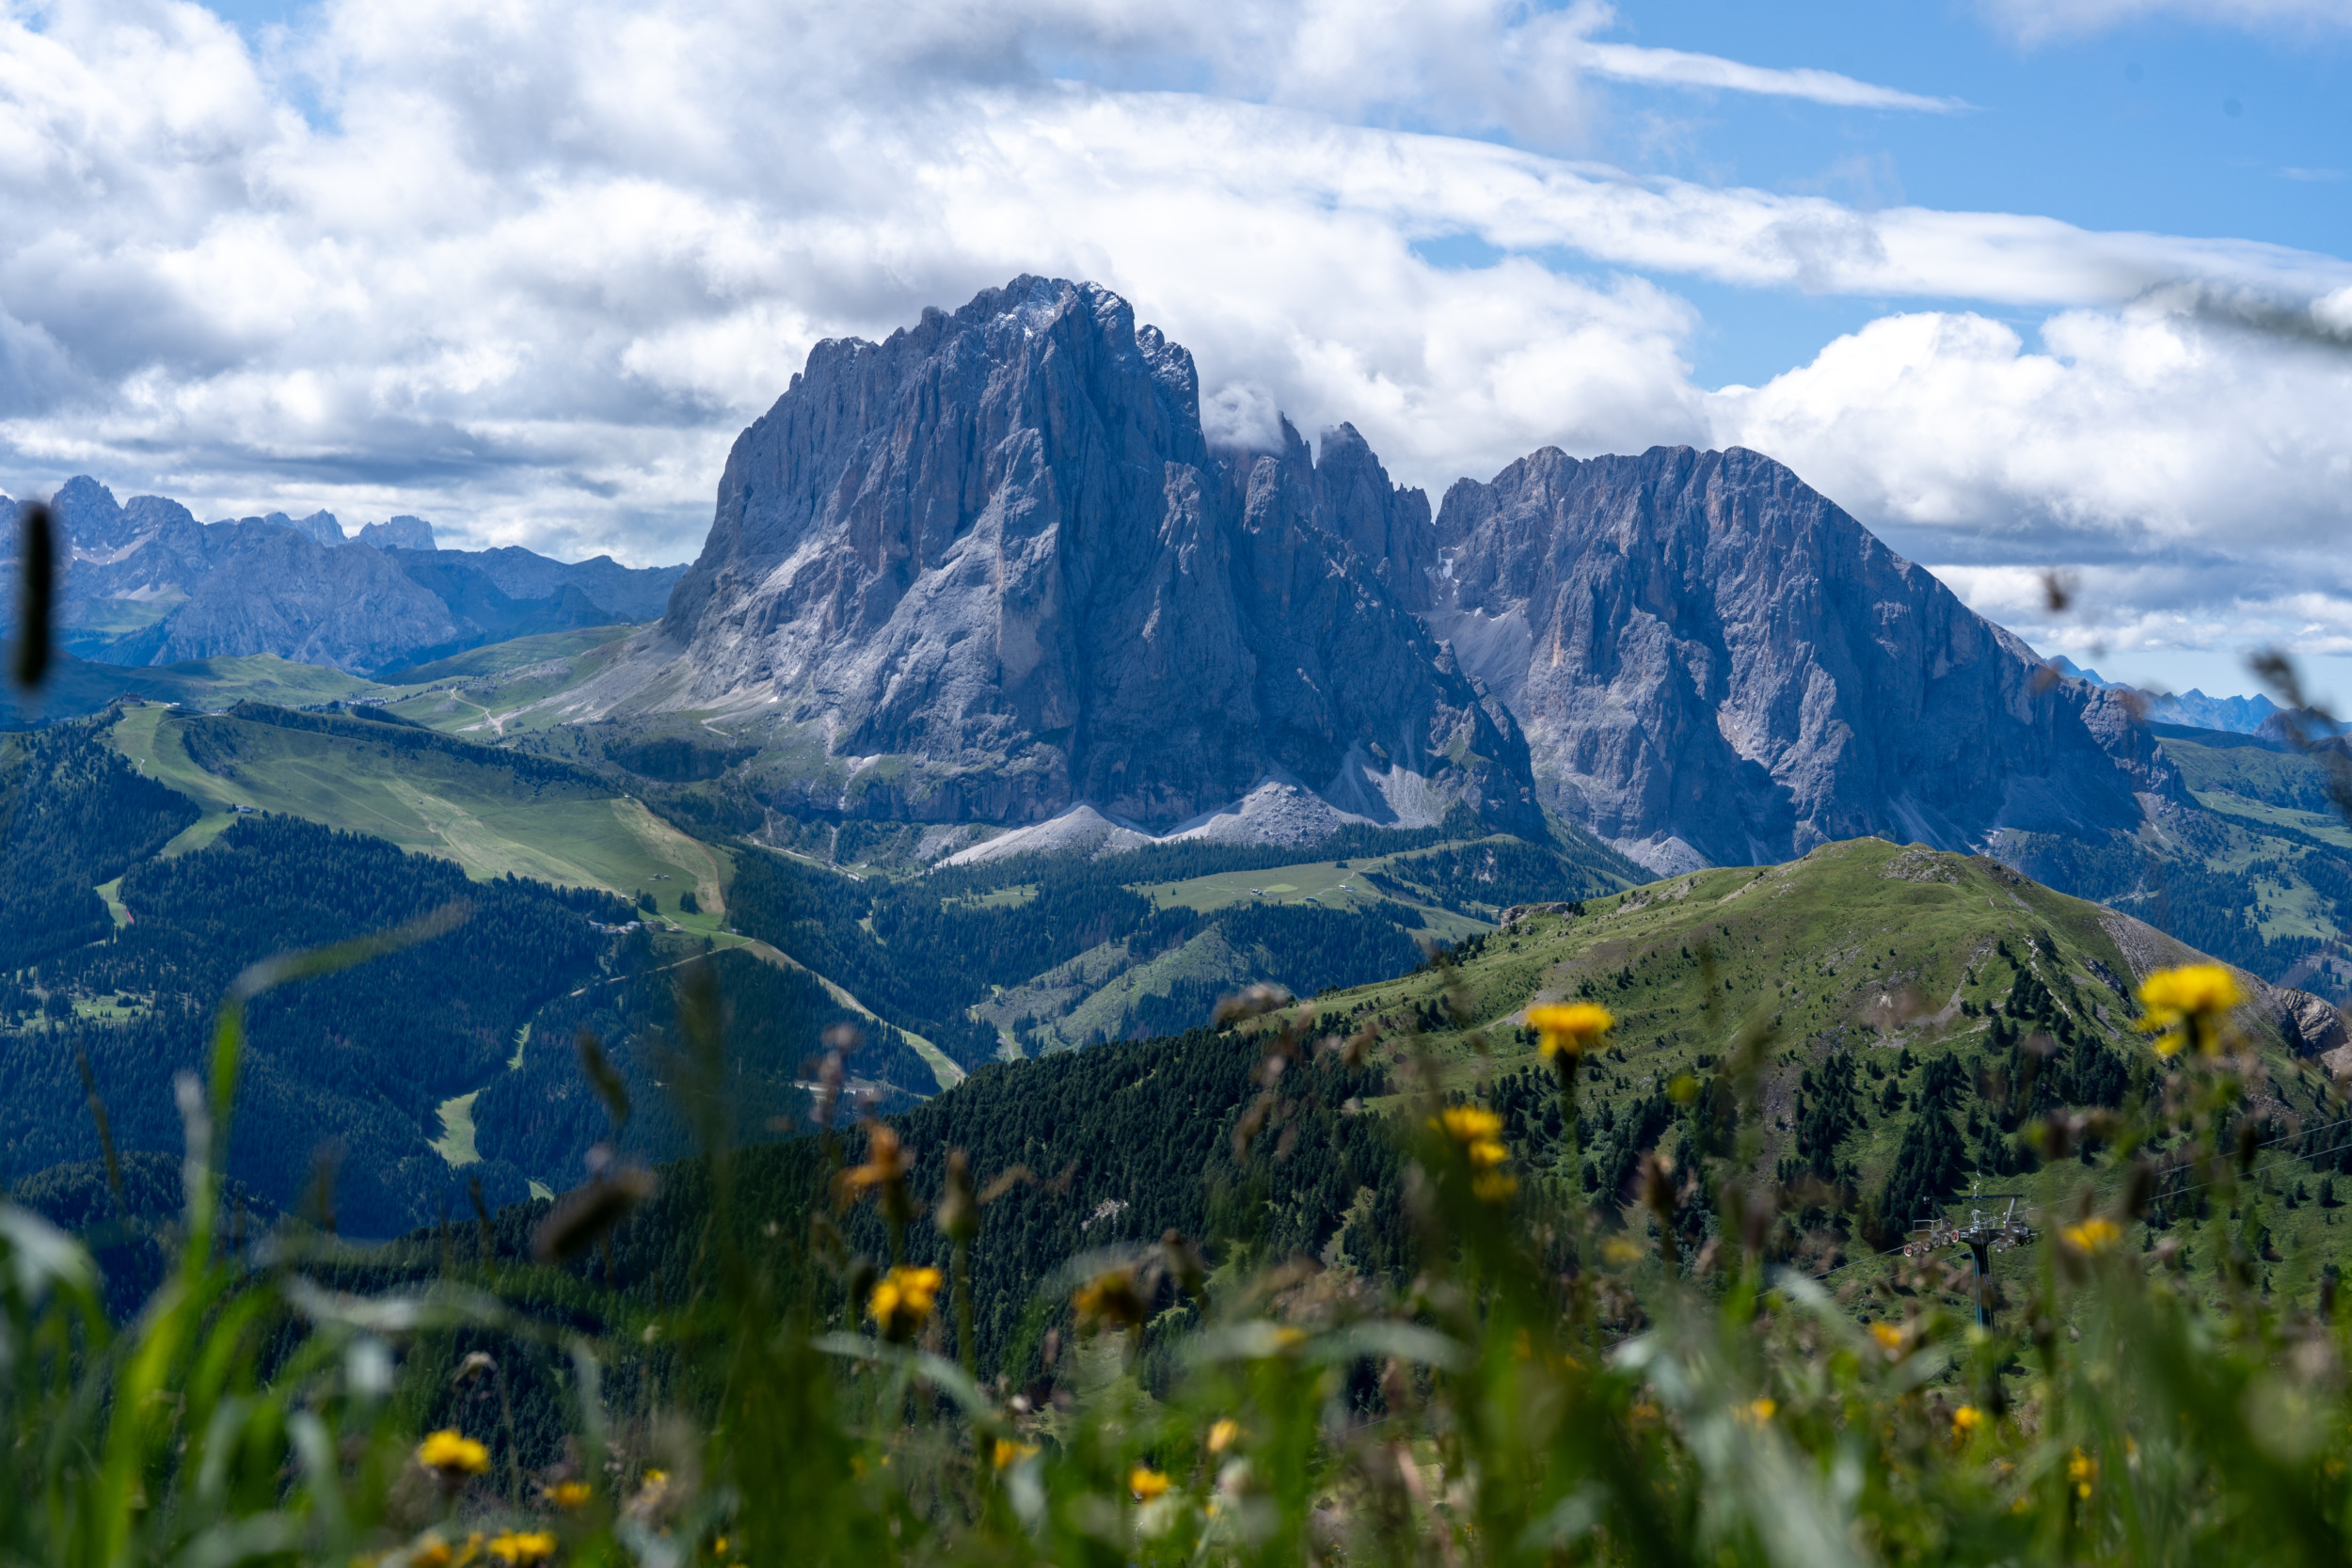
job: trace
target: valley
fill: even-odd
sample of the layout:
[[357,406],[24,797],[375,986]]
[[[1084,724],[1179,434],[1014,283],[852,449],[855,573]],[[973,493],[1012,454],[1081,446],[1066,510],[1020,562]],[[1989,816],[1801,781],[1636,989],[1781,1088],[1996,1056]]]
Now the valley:
[[[2249,729],[2144,722],[2133,693],[2047,665],[1769,458],[1674,449],[1580,462],[1545,450],[1429,505],[1345,426],[1253,453],[1208,448],[1190,359],[1099,288],[1027,277],[874,350],[864,423],[833,420],[851,370],[833,346],[736,445],[702,559],[683,569],[435,549],[423,524],[350,541],[317,517],[211,524],[76,480],[69,525],[125,554],[75,593],[71,652],[7,752],[14,902],[0,1048],[26,1086],[0,1138],[17,1176],[99,1159],[94,1092],[123,1150],[161,1156],[176,1145],[162,1091],[239,967],[281,949],[354,936],[454,900],[472,908],[462,937],[263,1005],[238,1180],[277,1211],[380,1239],[473,1200],[520,1204],[570,1189],[608,1144],[646,1161],[687,1158],[710,1126],[797,1170],[827,1030],[856,1043],[838,1069],[856,1108],[986,1141],[970,1118],[1167,1055],[1221,1085],[1157,1166],[1131,1152],[1073,1180],[1103,1215],[1172,1213],[1214,1238],[1276,1235],[1338,1267],[1399,1269],[1393,1149],[1345,1119],[1433,1093],[1492,1108],[1517,1170],[1634,1232],[1644,1162],[1723,1163],[1779,1196],[1778,1259],[1865,1274],[1913,1221],[1991,1183],[2047,1204],[2106,1151],[2033,1147],[2050,1116],[2154,1103],[2169,1071],[2135,1027],[2141,976],[2205,954],[2239,967],[2253,1076],[2241,1114],[2312,1184],[2352,980],[2352,837],[2333,804],[2342,741],[2299,750],[2259,705],[2174,704]],[[1254,1034],[1203,1030],[1220,1000],[1258,985],[1298,998],[1364,1075],[1321,1105],[1330,1148],[1279,1177],[1236,1156],[1189,1199],[1155,1210],[1132,1189],[1200,1184],[1202,1140],[1233,1129]],[[950,405],[1018,430],[1043,467],[983,464],[965,523],[865,515],[838,482],[872,467],[919,489],[958,439]],[[1597,1001],[1618,1019],[1568,1125],[1525,1022],[1531,1005]],[[2259,1253],[2297,1291],[2334,1252],[2334,1203],[2284,1187]],[[2139,1241],[2210,1221],[2173,1174]],[[1692,1247],[1720,1232],[1703,1185],[1672,1220]],[[590,1087],[576,1040],[595,1037],[623,1098]],[[918,571],[876,566],[861,542],[878,528]],[[1043,1142],[1092,1150],[1091,1105]],[[806,482],[783,499],[746,477],[775,468]],[[1052,412],[1124,409],[1116,430]],[[1794,691],[1831,719],[1790,728]],[[998,1281],[1009,1313],[1035,1280]]]

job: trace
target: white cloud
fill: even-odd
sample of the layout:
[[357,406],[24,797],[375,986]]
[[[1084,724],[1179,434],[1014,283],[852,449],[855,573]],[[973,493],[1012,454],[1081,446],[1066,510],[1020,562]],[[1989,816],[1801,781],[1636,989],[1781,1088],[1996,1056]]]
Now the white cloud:
[[1761,68],[1708,55],[1611,43],[1585,43],[1577,57],[1591,73],[1621,81],[1682,86],[1804,99],[1828,105],[1941,113],[1967,108],[1961,100],[1914,94],[1817,69],[1788,70]]
[[[1915,556],[1931,562],[1974,606],[2048,650],[2216,648],[2273,641],[2321,654],[2352,647],[2352,577],[2340,547],[2352,510],[2352,454],[2340,412],[2352,403],[2352,354],[2315,335],[2305,341],[2249,331],[2176,293],[2120,310],[2067,310],[2043,325],[2043,352],[2030,352],[2012,327],[1969,313],[1927,312],[1879,319],[1760,388],[1731,388],[1709,400],[1715,439],[1772,452]],[[2076,570],[2083,587],[2064,614],[2047,610],[2042,581],[2047,565]]]
[[2264,337],[2151,303],[2122,311],[2064,311],[2043,325],[2044,353],[2028,352],[2013,328],[1974,314],[1926,312],[1882,319],[1828,345],[1815,360],[1755,389],[1732,388],[1710,399],[1715,436],[1777,454],[1856,512],[1908,526],[1914,537],[1951,534],[2007,549],[2052,535],[2075,551],[2108,555],[2203,543],[2265,560],[2284,550],[2332,549],[2346,520],[2352,462],[2341,411],[2352,403],[2352,353]]
[[2344,0],[1980,0],[1981,8],[1997,25],[2024,42],[2037,42],[2055,38],[2096,34],[2148,18],[2168,16],[2253,30],[2310,31],[2352,26],[2352,7]]
[[[1855,209],[1827,198],[1647,180],[1431,126],[1572,146],[1597,73],[1869,103],[1885,88],[1596,41],[1612,19],[1598,7],[1541,13],[1498,0],[1139,8],[1105,0],[917,1],[877,28],[868,10],[834,3],[332,0],[317,27],[255,55],[206,11],[164,0],[60,0],[40,26],[0,16],[0,480],[19,493],[87,469],[119,487],[180,495],[209,515],[328,505],[351,521],[413,510],[474,541],[675,561],[698,546],[725,447],[824,336],[881,334],[1026,270],[1098,279],[1199,356],[1210,422],[1224,440],[1263,441],[1279,407],[1309,433],[1352,420],[1401,479],[1435,489],[1550,443],[1582,453],[1736,439],[1773,453],[1928,561],[2121,562],[2137,550],[2198,564],[2171,600],[2135,578],[2149,637],[2214,637],[2294,591],[2332,602],[2344,581],[2324,546],[2345,520],[2343,360],[2317,343],[2352,316],[2352,269],[2331,258],[2244,242],[2090,232],[2036,215]],[[1695,388],[1684,350],[1702,324],[1670,283],[1679,274],[1756,288],[1993,301],[2059,311],[2034,349],[2002,325],[1955,312],[1883,319],[1759,389]],[[1417,246],[1471,234],[1506,254],[1475,271],[1430,264]]]

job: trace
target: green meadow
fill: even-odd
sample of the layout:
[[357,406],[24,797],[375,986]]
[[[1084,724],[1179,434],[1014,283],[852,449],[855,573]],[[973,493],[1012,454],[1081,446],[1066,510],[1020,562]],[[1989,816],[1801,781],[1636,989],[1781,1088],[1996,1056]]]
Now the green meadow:
[[[633,899],[640,891],[653,894],[661,912],[690,928],[714,930],[722,924],[728,869],[722,852],[670,827],[632,798],[606,793],[586,782],[563,786],[521,785],[495,750],[483,748],[479,759],[406,750],[218,716],[194,718],[151,704],[128,709],[112,733],[115,748],[142,770],[208,806],[207,816],[166,849],[174,854],[202,847],[244,807],[293,816],[453,859],[478,879],[514,874],[565,885],[600,887]],[[222,774],[206,771],[188,755],[183,737],[191,722],[228,727],[234,734],[234,760]],[[686,915],[679,908],[681,894],[693,891],[703,912]]]

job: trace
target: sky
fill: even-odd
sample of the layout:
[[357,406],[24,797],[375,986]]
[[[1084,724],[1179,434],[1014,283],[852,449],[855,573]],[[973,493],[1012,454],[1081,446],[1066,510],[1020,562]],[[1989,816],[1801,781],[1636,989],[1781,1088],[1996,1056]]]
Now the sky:
[[1025,272],[1100,281],[1196,354],[1212,435],[1237,447],[1263,439],[1279,409],[1310,435],[1352,420],[1400,481],[1432,492],[1549,444],[1581,456],[1681,443],[1768,452],[2039,649],[2160,689],[2249,693],[2249,648],[2290,649],[2328,692],[2352,690],[2352,0],[1922,0],[1908,6],[1216,0],[907,0],[887,9],[822,0],[253,0],[0,4],[0,489],[37,495],[83,471],[128,495],[174,495],[205,517],[330,508],[346,525],[415,512],[451,541],[664,563],[698,550],[727,448],[824,337],[878,336]]

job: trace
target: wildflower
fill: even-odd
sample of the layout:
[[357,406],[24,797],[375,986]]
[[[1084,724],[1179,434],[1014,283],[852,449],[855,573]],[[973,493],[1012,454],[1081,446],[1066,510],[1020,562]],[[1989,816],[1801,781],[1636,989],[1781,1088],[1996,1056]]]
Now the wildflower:
[[2078,1446],[2073,1451],[2068,1463],[2067,1473],[2078,1497],[2087,1499],[2090,1495],[2098,1471],[2098,1461],[2087,1455]]
[[1540,1033],[1539,1052],[1546,1059],[1564,1054],[1571,1061],[1581,1056],[1613,1028],[1614,1017],[1604,1007],[1588,1002],[1566,1005],[1551,1005],[1529,1009],[1527,1022]]
[[885,1124],[876,1122],[869,1126],[867,1132],[867,1159],[866,1164],[844,1171],[835,1179],[838,1189],[852,1198],[870,1187],[895,1188],[900,1185],[913,1166],[912,1158],[903,1148],[895,1131]]
[[1133,1272],[1121,1269],[1110,1271],[1088,1282],[1073,1294],[1073,1307],[1082,1323],[1100,1323],[1122,1328],[1141,1324],[1148,1311]]
[[1505,1201],[1517,1192],[1518,1183],[1514,1176],[1506,1172],[1495,1171],[1484,1171],[1473,1176],[1471,1185],[1472,1195],[1482,1202],[1498,1203]]
[[410,1568],[448,1568],[453,1560],[453,1552],[448,1542],[436,1532],[428,1531],[412,1546],[405,1560]]
[[1499,1114],[1480,1107],[1462,1105],[1446,1107],[1431,1124],[1444,1132],[1456,1142],[1465,1145],[1494,1140],[1502,1130],[1502,1122]]
[[1890,1360],[1899,1359],[1905,1350],[1908,1337],[1900,1326],[1883,1321],[1870,1323],[1869,1329],[1873,1339]]
[[1637,1260],[1642,1257],[1642,1249],[1638,1244],[1620,1237],[1612,1236],[1603,1242],[1601,1249],[1604,1259],[1609,1263],[1622,1265]]
[[569,1511],[579,1509],[587,1502],[591,1495],[591,1490],[587,1483],[578,1481],[566,1481],[546,1488],[546,1497],[556,1507]]
[[2140,997],[2145,1010],[2138,1026],[2144,1031],[2162,1035],[2155,1047],[2161,1054],[2170,1055],[2180,1049],[2185,1038],[2192,1038],[2201,1053],[2213,1054],[2219,1049],[2219,1018],[2242,1000],[2233,974],[2223,965],[2201,964],[2155,972],[2141,985]]
[[1137,1501],[1150,1502],[1163,1496],[1169,1490],[1170,1482],[1167,1475],[1138,1465],[1132,1469],[1128,1481],[1131,1493]]
[[1985,1418],[1983,1413],[1973,1405],[1963,1405],[1952,1411],[1950,1418],[1955,1438],[1963,1438],[1982,1427]]
[[2079,1253],[2090,1254],[2100,1252],[2113,1246],[2122,1234],[2116,1222],[2105,1216],[2095,1216],[2062,1229],[2061,1238],[2068,1246]]
[[1502,1119],[1494,1112],[1472,1106],[1451,1106],[1431,1122],[1462,1148],[1472,1170],[1472,1192],[1481,1201],[1501,1202],[1517,1191],[1516,1178],[1499,1168],[1508,1160],[1508,1149],[1499,1137]]
[[896,1340],[911,1338],[931,1315],[944,1276],[936,1268],[896,1266],[875,1285],[867,1299],[867,1313],[879,1324],[885,1338]]
[[1209,1430],[1206,1440],[1207,1451],[1213,1455],[1220,1453],[1233,1443],[1241,1433],[1237,1421],[1230,1418],[1217,1419]]
[[1748,1424],[1759,1428],[1769,1423],[1777,1411],[1777,1402],[1770,1397],[1760,1397],[1752,1401],[1739,1411],[1740,1418]]
[[489,1467],[489,1454],[486,1446],[453,1430],[445,1429],[429,1434],[416,1449],[416,1458],[421,1465],[437,1473],[445,1482],[455,1481],[466,1476],[481,1474]]
[[488,1545],[489,1554],[510,1568],[530,1568],[551,1560],[557,1552],[557,1539],[552,1533],[507,1531],[492,1539]]
[[993,1443],[992,1453],[993,1467],[1000,1471],[1035,1455],[1039,1450],[1036,1446],[1019,1443],[1009,1439],[1000,1438]]

